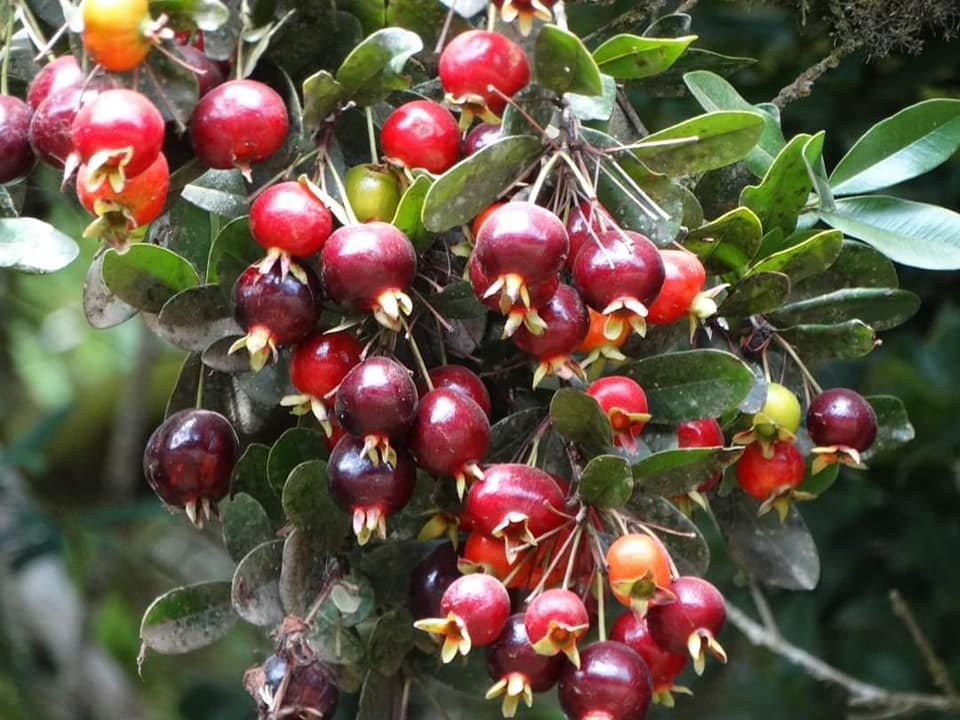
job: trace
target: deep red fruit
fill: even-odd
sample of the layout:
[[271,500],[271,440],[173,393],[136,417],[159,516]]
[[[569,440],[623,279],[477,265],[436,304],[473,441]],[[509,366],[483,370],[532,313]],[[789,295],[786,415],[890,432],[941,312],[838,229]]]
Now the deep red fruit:
[[472,647],[489,645],[499,636],[506,624],[510,611],[510,600],[508,592],[501,582],[490,575],[480,574],[471,574],[460,577],[449,586],[441,598],[441,616],[416,621],[415,627],[441,637],[443,641],[441,657],[444,663],[450,663],[458,654],[467,655]]
[[457,162],[460,149],[460,135],[457,122],[448,110],[437,103],[426,100],[407,102],[394,110],[384,123],[381,133],[381,141],[384,155],[391,163],[410,168],[422,168],[434,174],[443,173]]
[[[788,494],[803,482],[805,474],[805,464],[803,456],[792,442],[778,441],[767,445],[767,451],[762,444],[757,442],[748,445],[736,464],[736,475],[741,488],[750,496],[763,503]],[[769,452],[770,456],[766,457],[764,452]]]
[[[333,717],[338,703],[339,693],[331,673],[320,662],[312,662],[308,664],[289,664],[283,655],[275,654],[266,660],[262,667],[264,685],[262,694],[255,695],[258,702],[266,704],[265,710],[270,717],[283,717],[292,720],[320,720]],[[281,684],[289,673],[289,678],[282,698],[278,695]]]
[[495,464],[484,469],[484,479],[474,482],[468,493],[463,512],[465,523],[474,529],[504,541],[509,561],[513,561],[520,546],[528,544],[536,545],[540,536],[564,523],[565,494],[552,476],[534,467],[518,464]]
[[148,169],[154,162],[162,149],[165,129],[162,115],[149,99],[140,93],[125,89],[115,89],[102,92],[93,100],[84,104],[76,114],[71,129],[73,146],[83,164],[88,166],[91,184],[109,180],[115,190],[120,190],[125,180],[132,178]]
[[177,50],[188,65],[194,68],[198,83],[198,97],[203,97],[211,90],[224,82],[224,76],[218,64],[211,59],[199,48],[189,45],[181,45]]
[[469,278],[474,292],[488,308],[505,315],[507,319],[502,334],[502,338],[511,337],[522,324],[534,334],[541,334],[546,326],[537,309],[544,305],[554,296],[560,283],[559,275],[553,275],[542,281],[525,286],[528,304],[521,298],[517,299],[507,311],[503,313],[504,301],[503,295],[494,294],[484,297],[486,291],[494,283],[482,270],[475,254],[473,254],[468,262]]
[[458,556],[451,543],[444,543],[433,550],[416,565],[411,573],[409,587],[410,608],[415,620],[441,616],[441,598],[451,583],[462,575],[458,567]]
[[597,201],[584,200],[571,208],[566,223],[570,244],[570,249],[566,262],[566,268],[572,272],[575,259],[583,245],[589,242],[597,242],[600,235],[616,228],[616,222],[604,206]]
[[534,17],[549,23],[553,18],[550,8],[555,4],[556,0],[493,0],[493,4],[500,9],[501,17],[504,23],[509,23],[516,19],[521,35],[526,37],[532,29]]
[[590,619],[586,606],[577,594],[565,589],[551,589],[539,594],[530,602],[524,616],[525,628],[536,653],[551,656],[562,653],[575,665],[579,666],[580,660],[577,642],[590,628]]
[[704,649],[708,650],[722,662],[726,662],[726,653],[715,638],[723,626],[726,616],[724,598],[717,588],[707,581],[695,576],[681,576],[672,582],[670,589],[677,598],[673,603],[651,607],[647,615],[647,622],[651,636],[658,646],[671,653],[688,653],[692,657],[697,674],[702,674],[705,661]]
[[495,122],[506,106],[506,100],[526,85],[530,78],[530,67],[524,52],[518,45],[499,33],[481,30],[470,30],[457,36],[447,44],[440,57],[439,64],[439,77],[449,102],[460,106],[462,111],[461,126],[466,127],[473,115],[478,115],[488,122]]
[[359,544],[364,545],[375,532],[381,539],[386,539],[386,518],[404,506],[410,500],[416,481],[416,466],[405,450],[394,451],[389,461],[375,462],[371,460],[363,439],[347,435],[339,441],[330,456],[328,464],[328,483],[330,492],[336,503],[353,514],[353,528]]
[[826,390],[815,397],[808,410],[806,421],[808,431],[814,443],[822,448],[834,446],[851,449],[860,452],[870,447],[874,442],[877,431],[877,418],[872,406],[858,393],[853,390],[845,388],[836,388]]
[[260,194],[252,204],[250,212],[250,231],[257,243],[274,255],[284,253],[297,257],[307,257],[319,251],[330,235],[333,227],[333,218],[329,209],[305,187],[298,182],[290,181],[273,185]]
[[650,419],[646,395],[642,387],[629,377],[616,375],[599,378],[587,387],[586,393],[595,398],[609,419],[614,432],[614,444],[632,451],[636,449],[636,438]]
[[529,707],[533,705],[532,693],[544,692],[555,686],[565,662],[560,655],[548,656],[539,654],[533,649],[526,632],[523,614],[516,614],[509,617],[501,634],[486,650],[487,669],[491,678],[496,681],[486,694],[487,700],[503,695],[502,709],[504,717],[513,717],[521,700]]
[[566,380],[574,376],[583,377],[583,369],[572,359],[571,354],[585,339],[589,330],[589,314],[578,293],[573,287],[561,283],[556,292],[547,304],[538,309],[538,313],[546,328],[540,335],[533,335],[526,326],[520,327],[512,338],[515,346],[540,360],[532,381],[535,388],[547,374],[554,374]]
[[651,676],[655,702],[659,701],[668,706],[672,705],[671,692],[675,685],[675,680],[685,667],[688,659],[687,652],[673,653],[663,649],[652,638],[646,617],[641,617],[632,612],[625,612],[618,617],[610,630],[610,640],[622,643],[636,651],[646,663]]
[[[712,418],[693,420],[681,422],[678,426],[678,448],[693,448],[722,447],[725,443],[723,434],[718,422]],[[705,492],[714,488],[719,482],[722,476],[722,471],[712,476],[696,489],[700,492]]]
[[[278,266],[267,273],[262,273],[258,263],[248,267],[238,278],[233,290],[236,318],[247,334],[231,347],[230,353],[244,347],[250,352],[251,366],[256,371],[262,368],[273,354],[275,358],[278,347],[297,343],[308,335],[314,328],[317,318],[317,299],[310,283],[302,283],[289,274],[284,276]],[[304,266],[303,271],[310,276],[313,272]]]
[[334,232],[323,246],[321,253],[321,276],[324,287],[332,299],[349,310],[360,311],[372,311],[377,321],[396,332],[402,327],[401,315],[409,315],[412,310],[412,302],[405,292],[412,282],[417,268],[416,252],[406,235],[394,226],[383,222],[373,221],[368,223],[343,227]]
[[479,464],[487,449],[490,438],[490,425],[486,414],[480,406],[466,396],[450,389],[436,388],[421,397],[416,418],[410,433],[410,449],[421,468],[434,475],[455,478],[459,496],[463,496],[468,478],[477,479],[484,477]]
[[598,241],[584,244],[574,261],[573,272],[574,281],[588,305],[610,317],[605,332],[612,337],[618,336],[624,319],[642,336],[645,332],[645,319],[648,307],[660,291],[664,278],[664,265],[658,249],[648,238],[636,232],[614,230],[600,234]]
[[491,144],[500,138],[501,134],[500,126],[492,123],[479,123],[468,132],[463,143],[463,153],[464,157],[469,157]]
[[238,168],[246,174],[250,173],[250,164],[264,160],[273,154],[281,147],[287,136],[289,122],[286,108],[280,95],[267,85],[253,80],[232,80],[215,87],[202,97],[194,110],[190,124],[191,141],[198,157],[210,167],[218,169]]
[[29,140],[29,131],[32,113],[30,107],[20,99],[10,95],[0,95],[0,183],[5,183],[27,174],[33,165],[35,159]]
[[363,347],[354,335],[348,332],[316,334],[297,344],[290,356],[289,369],[291,382],[300,394],[284,397],[280,404],[293,407],[294,414],[301,415],[312,411],[328,436],[332,436],[333,430],[331,422],[335,391],[347,373],[360,362]]
[[27,101],[32,110],[36,110],[43,101],[48,97],[59,92],[79,86],[84,81],[84,75],[78,63],[73,55],[64,55],[54,60],[42,68],[32,80],[28,88]]
[[662,250],[660,253],[665,271],[663,283],[654,301],[648,307],[647,321],[652,324],[663,325],[673,323],[691,312],[694,300],[703,288],[706,277],[705,269],[695,254],[684,250]]
[[84,90],[78,85],[55,92],[51,92],[46,99],[41,102],[34,114],[30,124],[30,142],[35,154],[45,163],[59,169],[64,168],[74,151],[71,131],[73,122],[78,111],[82,106],[94,100],[100,91],[92,84]]
[[[428,372],[434,388],[446,388],[459,393],[469,398],[479,405],[489,418],[492,409],[490,395],[485,385],[478,375],[464,366],[451,364],[433,368]],[[426,386],[421,387],[418,383],[418,389],[423,395],[426,391]]]
[[239,453],[239,440],[233,427],[225,417],[216,412],[200,409],[181,410],[170,416],[153,432],[147,443],[143,458],[143,468],[147,482],[157,495],[168,505],[184,508],[193,523],[201,527],[204,518],[216,513],[216,503],[227,494],[234,465]]
[[561,673],[558,690],[561,705],[569,720],[645,720],[652,698],[651,678],[645,662],[637,652],[622,643],[602,640],[591,645],[581,652],[581,664],[579,668],[568,664]]

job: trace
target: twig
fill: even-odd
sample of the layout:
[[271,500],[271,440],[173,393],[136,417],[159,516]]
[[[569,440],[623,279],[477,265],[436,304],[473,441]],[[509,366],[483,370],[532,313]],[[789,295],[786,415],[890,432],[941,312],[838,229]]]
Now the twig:
[[960,702],[960,695],[948,674],[943,662],[936,654],[928,639],[917,622],[910,607],[898,590],[891,590],[889,596],[893,611],[901,620],[907,628],[914,643],[926,661],[928,671],[935,686],[939,688],[947,695],[956,701]]
[[766,628],[773,636],[782,641],[783,638],[775,617],[767,599],[763,592],[755,580],[751,579],[749,587],[754,604]]
[[696,7],[699,0],[685,0],[676,8],[675,13],[687,13]]
[[649,131],[640,118],[626,94],[623,88],[618,88],[616,97],[618,105],[630,124],[634,130],[641,138],[649,135]]
[[794,81],[783,88],[771,102],[779,108],[783,108],[790,103],[796,100],[809,95],[815,82],[828,71],[838,66],[841,59],[858,49],[862,41],[855,39],[849,39],[837,47],[828,55],[798,75]]

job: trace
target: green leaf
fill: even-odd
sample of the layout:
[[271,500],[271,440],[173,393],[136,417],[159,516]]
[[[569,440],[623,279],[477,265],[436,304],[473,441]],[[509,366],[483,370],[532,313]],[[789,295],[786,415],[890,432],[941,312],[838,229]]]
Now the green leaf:
[[317,544],[308,532],[294,528],[284,542],[282,565],[279,581],[279,591],[282,605],[286,614],[305,617],[327,585],[336,569],[336,561]]
[[375,670],[370,670],[365,677],[360,694],[356,720],[380,720],[393,716],[393,711],[396,695],[400,685],[398,679],[387,677]]
[[[725,77],[757,63],[754,58],[730,56],[702,49],[691,47],[665,72],[641,81],[643,91],[654,97],[680,97],[686,95],[688,89],[684,81],[686,75],[694,71],[710,71],[720,77]],[[772,131],[780,131],[775,118],[767,116],[764,121],[769,121]],[[762,175],[764,170],[760,169],[757,175]],[[721,108],[703,108],[708,110]]]
[[[779,153],[763,178],[760,184],[748,186],[743,189],[740,196],[740,204],[752,209],[761,221],[763,229],[768,232],[778,227],[786,234],[792,233],[796,228],[798,216],[813,190],[813,183],[804,160],[803,150],[812,136],[805,134],[797,134]],[[818,136],[821,151],[824,134],[820,132]]]
[[367,620],[373,612],[376,602],[372,585],[366,577],[354,573],[350,573],[337,580],[332,586],[328,597],[321,605],[317,615],[318,619],[322,622],[336,623],[345,627],[353,627]]
[[732,286],[718,309],[717,314],[726,317],[744,317],[767,312],[780,307],[790,295],[790,280],[785,274],[777,272],[757,272],[749,275]]
[[176,294],[197,284],[198,278],[195,270],[187,261],[170,250],[154,245],[137,243],[130,246],[128,251],[122,255],[110,248],[105,253],[102,272],[104,283],[121,300],[141,310],[154,313],[159,312],[165,303]]
[[211,213],[232,219],[246,215],[249,210],[247,200],[247,189],[240,171],[236,170],[218,170],[210,169],[182,190],[182,198],[198,207]]
[[218,233],[211,247],[207,268],[206,282],[219,284],[225,293],[232,293],[232,288],[236,280],[245,269],[263,255],[263,249],[253,240],[249,227],[249,221],[247,216],[230,221]]
[[[507,105],[504,111],[500,128],[500,136],[505,137],[517,135],[539,135],[539,131],[525,115],[529,116],[540,128],[545,128],[553,122],[559,115],[557,108],[559,98],[557,94],[537,84],[533,83],[526,86],[512,97],[513,103]],[[590,101],[598,101],[597,96],[589,96]]]
[[299,464],[291,471],[283,491],[283,508],[288,519],[297,528],[308,534],[317,551],[329,553],[339,549],[350,531],[350,516],[339,508],[329,494],[326,463],[321,460],[311,460]]
[[481,318],[487,314],[488,310],[477,297],[470,282],[462,280],[455,280],[440,291],[428,297],[430,304],[447,319]]
[[[679,231],[686,197],[684,187],[665,176],[652,173],[632,156],[624,152],[613,161],[607,163],[616,181],[603,172],[598,179],[597,188],[598,197],[620,226],[644,234],[660,247],[668,247],[675,239]],[[653,218],[638,204],[635,186],[639,187],[666,213],[666,217],[658,216]],[[623,177],[616,167],[620,167],[629,179]]]
[[414,619],[408,608],[402,607],[388,612],[381,616],[374,627],[369,640],[369,660],[377,671],[386,676],[395,675],[404,665],[408,652],[414,647],[416,639],[413,623]]
[[706,574],[710,563],[710,549],[698,527],[672,503],[663,497],[652,497],[635,494],[628,504],[628,508],[636,517],[654,527],[665,528],[671,532],[659,532],[657,536],[663,542],[682,575],[695,575],[702,576]]
[[[820,208],[827,209],[833,209],[835,202],[833,193],[830,187],[823,155],[823,140],[826,132],[822,131],[808,140],[802,149],[803,160],[809,175],[813,183],[814,190],[817,194]],[[806,216],[803,220],[807,220],[810,216]]]
[[257,626],[264,627],[275,625],[283,620],[284,614],[279,591],[279,580],[281,572],[283,547],[284,541],[279,539],[266,542],[253,548],[239,563],[234,574],[231,592],[231,600],[234,610],[245,621]]
[[303,122],[305,127],[309,129],[318,129],[333,114],[343,99],[344,89],[328,70],[322,70],[307,78],[303,83]]
[[[654,171],[670,175],[688,175],[723,167],[743,158],[757,143],[763,128],[763,119],[758,112],[730,111],[717,111],[698,116],[647,136],[632,152]],[[676,145],[666,140],[691,140]]]
[[881,253],[869,246],[856,241],[844,240],[839,255],[833,264],[821,274],[813,276],[793,286],[791,297],[795,300],[813,297],[842,288],[869,287],[894,288],[898,287],[898,279],[894,265]]
[[410,79],[402,73],[408,59],[423,49],[423,44],[418,34],[402,28],[392,27],[380,30],[369,36],[354,49],[343,62],[337,72],[336,79],[345,90],[348,97],[361,106],[373,105],[385,98],[392,91],[401,90],[410,86]]
[[232,497],[221,502],[219,508],[223,529],[224,544],[229,554],[235,561],[239,561],[255,547],[274,538],[272,525],[263,507],[256,499],[245,493],[236,493]]
[[226,635],[238,619],[231,606],[231,586],[229,582],[207,582],[171,590],[155,599],[144,613],[140,629],[140,638],[145,646],[163,654],[182,654],[208,646]]
[[72,263],[79,253],[79,247],[74,240],[48,223],[34,218],[25,217],[21,218],[0,218],[0,268],[8,268],[31,273],[47,273],[59,270]]
[[534,407],[518,411],[498,421],[491,426],[490,441],[485,460],[489,463],[504,462],[510,462],[542,421],[547,413],[546,409],[541,407]]
[[313,624],[313,628],[308,637],[312,649],[316,652],[319,659],[324,662],[336,665],[347,665],[360,662],[364,657],[364,647],[355,630],[336,624],[318,622]]
[[619,79],[640,79],[661,73],[671,67],[698,36],[694,35],[672,38],[641,37],[622,33],[611,38],[595,49],[593,56],[601,71]]
[[267,475],[270,485],[278,495],[282,495],[288,477],[293,469],[302,463],[315,460],[325,460],[329,457],[329,453],[324,436],[321,432],[313,429],[296,427],[286,430],[274,444],[270,451],[267,466]]
[[193,352],[201,352],[218,340],[233,335],[243,335],[243,332],[233,316],[233,311],[220,287],[216,285],[201,285],[181,291],[168,300],[162,307],[157,320],[157,329],[160,336],[178,347]]
[[601,451],[612,446],[613,434],[612,427],[609,419],[603,411],[596,399],[585,393],[571,388],[561,388],[555,392],[551,401],[549,413],[554,430],[568,440],[580,444],[588,451]]
[[916,313],[920,305],[920,299],[909,291],[879,288],[849,288],[789,304],[769,315],[769,320],[777,326],[784,328],[802,324],[834,324],[857,318],[880,332],[900,325]]
[[632,495],[634,487],[634,479],[628,462],[625,458],[614,455],[600,455],[590,460],[581,473],[580,494],[585,503],[601,509],[609,509],[622,507]]
[[427,194],[433,183],[432,179],[426,175],[420,175],[405,191],[396,210],[391,224],[405,233],[413,245],[419,256],[431,248],[434,243],[436,236],[425,228],[422,219],[422,211]]
[[102,272],[104,254],[95,255],[88,269],[83,288],[83,308],[84,314],[91,326],[98,329],[104,329],[117,326],[137,314],[138,309],[118,299],[103,281]]
[[240,493],[244,493],[252,497],[260,503],[273,521],[275,526],[279,525],[283,518],[283,511],[280,503],[280,499],[268,482],[267,477],[267,464],[270,448],[264,444],[256,443],[251,443],[244,451],[234,466],[230,487],[231,496]]
[[827,224],[871,245],[896,262],[909,266],[927,269],[948,270],[960,268],[960,214],[941,207],[888,196],[875,195],[844,198],[837,201],[833,211],[820,210],[820,216]]
[[836,195],[861,194],[892,186],[928,172],[949,159],[960,146],[960,99],[939,98],[924,101],[906,108],[874,125],[862,136],[836,166],[830,178],[830,185]]
[[534,57],[535,75],[539,84],[560,94],[570,92],[589,96],[602,95],[603,89],[600,72],[594,59],[578,36],[556,25],[548,24],[542,28],[536,42]]
[[664,354],[628,363],[619,368],[619,372],[637,381],[645,390],[653,420],[657,423],[671,423],[707,417],[719,417],[737,408],[749,393],[755,382],[755,377],[747,365],[730,353],[711,349],[702,349]]
[[815,543],[797,509],[792,505],[786,518],[781,524],[776,512],[770,512],[758,517],[758,503],[739,491],[735,491],[726,496],[714,495],[711,499],[711,507],[733,561],[762,584],[792,590],[812,590],[818,585],[820,574],[820,562]]
[[686,13],[672,13],[658,18],[652,21],[650,25],[644,30],[643,37],[659,38],[664,37],[673,38],[688,35],[692,26],[692,17]]
[[762,227],[758,218],[749,208],[737,207],[714,220],[690,232],[683,241],[684,246],[697,254],[709,272],[719,274],[730,272],[741,273],[751,262],[760,246],[762,237]]
[[409,587],[410,575],[415,567],[430,549],[428,545],[415,540],[398,540],[393,542],[376,545],[363,552],[358,561],[358,569],[368,577],[373,585],[378,602],[387,605],[405,605],[409,598]]
[[821,495],[834,485],[839,475],[840,467],[840,463],[833,463],[814,475],[811,471],[811,463],[808,463],[805,478],[797,489],[797,491],[810,493],[817,496]]
[[427,193],[422,212],[423,223],[427,230],[439,232],[467,223],[500,196],[544,150],[539,138],[523,135],[504,137],[455,165],[437,179]]
[[572,114],[579,119],[585,121],[600,121],[604,122],[610,119],[616,103],[617,84],[615,79],[609,75],[603,74],[601,78],[603,89],[602,93],[597,95],[585,95],[569,92],[565,96],[565,100]]
[[[213,240],[212,231],[212,219],[208,213],[195,205],[181,199],[173,203],[168,214],[168,222],[164,228],[163,243],[166,247],[189,261],[201,277],[205,275],[211,245]],[[160,220],[151,225],[151,234],[158,225]]]
[[782,338],[791,344],[800,356],[807,362],[828,359],[855,359],[869,354],[876,346],[878,342],[874,329],[861,321],[856,319],[836,324],[802,324],[779,332]]
[[182,64],[177,62],[167,54],[153,48],[146,57],[146,62],[139,65],[135,70],[122,75],[127,83],[136,82],[137,89],[150,99],[161,113],[165,120],[174,122],[180,133],[186,128],[198,100],[198,76]]
[[893,396],[868,396],[864,398],[871,404],[877,417],[878,429],[876,438],[874,442],[863,455],[864,459],[868,462],[878,455],[898,448],[912,441],[915,436],[915,430],[910,420],[902,400]]
[[835,262],[840,253],[843,243],[843,234],[835,229],[820,232],[793,246],[769,256],[751,268],[750,274],[766,272],[777,272],[786,275],[793,284],[823,272]]
[[742,453],[743,448],[721,448],[689,448],[664,450],[648,456],[632,466],[632,472],[635,483],[635,494],[651,496],[676,497],[690,492],[736,461]]

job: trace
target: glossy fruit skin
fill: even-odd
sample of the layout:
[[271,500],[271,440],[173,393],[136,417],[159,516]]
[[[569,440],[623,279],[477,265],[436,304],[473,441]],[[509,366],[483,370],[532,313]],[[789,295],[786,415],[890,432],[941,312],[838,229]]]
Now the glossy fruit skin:
[[638,653],[622,643],[611,641],[595,642],[580,652],[581,664],[579,669],[570,664],[565,666],[559,679],[558,694],[562,708],[570,720],[645,720],[652,698],[652,686],[649,672],[645,663]]
[[485,208],[475,217],[471,227],[474,238],[479,233],[480,229],[493,212],[508,202],[507,200],[498,200]]
[[674,581],[670,588],[676,597],[675,602],[667,605],[659,605],[651,608],[647,616],[647,622],[652,639],[667,652],[679,654],[688,654],[688,637],[697,632],[704,631],[715,637],[723,627],[726,616],[725,603],[722,594],[710,582],[694,576],[681,576]]
[[190,124],[191,142],[198,157],[209,166],[216,169],[228,169],[236,167],[246,171],[252,163],[261,161],[273,155],[283,144],[287,135],[289,122],[286,108],[280,95],[267,85],[253,80],[232,80],[217,86],[202,97],[194,110]]
[[617,337],[612,340],[605,337],[604,330],[607,319],[604,315],[588,307],[589,321],[589,327],[588,334],[577,349],[584,352],[590,352],[605,346],[619,348],[626,342],[632,331],[628,325],[624,325]]
[[776,437],[779,428],[792,434],[796,432],[800,425],[802,414],[800,403],[796,395],[782,384],[776,383],[768,383],[765,402],[760,412],[754,419],[757,432],[765,437]]
[[[458,566],[463,573],[480,572],[491,575],[499,580],[503,581],[521,564],[529,564],[532,558],[526,554],[516,559],[512,564],[507,557],[503,541],[478,531],[474,531],[469,533],[463,547]],[[510,582],[506,584],[507,589],[521,587],[523,585],[517,582],[519,575],[523,575],[527,570],[520,570]]]
[[[678,448],[693,448],[722,447],[725,442],[723,434],[718,422],[712,418],[699,419],[681,422],[678,426]],[[722,477],[722,472],[714,475],[696,489],[701,492],[705,492],[715,487]]]
[[595,242],[600,235],[616,227],[616,222],[603,205],[596,201],[584,200],[571,208],[567,218],[566,225],[570,243],[570,249],[566,263],[566,268],[572,272],[574,262],[581,248],[588,242]]
[[347,197],[358,221],[364,223],[373,220],[389,222],[393,219],[401,198],[402,193],[398,179],[392,172],[373,165],[356,165],[347,171],[344,180]]
[[535,644],[551,635],[554,630],[551,626],[551,620],[568,627],[589,627],[590,619],[587,609],[580,597],[571,591],[557,588],[544,591],[535,597],[528,605],[524,615],[527,634],[531,642]]
[[97,201],[105,201],[123,211],[128,217],[128,227],[132,229],[150,223],[163,213],[168,193],[169,183],[169,170],[167,160],[161,152],[149,168],[136,176],[128,179],[120,192],[115,192],[108,182],[99,183],[91,190],[87,166],[83,165],[78,169],[76,185],[78,198],[83,206],[92,214],[97,215]]
[[234,465],[239,454],[239,440],[233,427],[225,417],[216,412],[200,409],[190,409],[177,412],[166,419],[149,438],[143,455],[143,468],[148,484],[163,501],[171,506],[182,507],[188,503],[204,499],[218,501],[227,494]]
[[753,443],[747,446],[736,464],[736,475],[741,488],[749,495],[760,502],[768,500],[771,496],[799,486],[804,479],[806,468],[803,456],[792,442],[778,441],[770,445],[772,455],[769,459],[764,456],[764,449],[760,443]]
[[409,447],[420,467],[433,475],[449,477],[462,476],[470,472],[467,466],[479,464],[486,452],[490,438],[490,425],[486,414],[480,406],[466,396],[450,389],[437,388],[421,396],[417,414],[409,438]]
[[263,191],[253,202],[250,212],[250,231],[257,243],[266,249],[276,248],[296,257],[307,257],[319,251],[332,232],[333,217],[329,209],[298,182],[290,181],[276,184]]
[[559,219],[546,209],[528,202],[515,201],[506,204],[495,210],[483,224],[476,236],[475,255],[483,273],[492,279],[509,274],[519,274],[529,285],[541,282],[560,272],[569,249],[569,242],[565,228]]
[[464,102],[485,105],[494,115],[499,116],[505,108],[506,100],[487,86],[492,86],[510,98],[530,81],[530,67],[524,52],[518,45],[499,33],[481,30],[470,30],[455,37],[446,45],[439,59],[439,77],[444,90],[453,102]]
[[422,168],[434,174],[441,174],[454,165],[459,157],[460,145],[460,135],[457,123],[451,113],[440,104],[425,99],[406,103],[395,109],[384,123],[381,133],[381,141],[384,155],[391,161],[409,168]]
[[159,111],[148,98],[140,93],[125,89],[115,89],[102,92],[93,100],[84,104],[77,113],[72,124],[72,143],[83,164],[89,163],[97,153],[107,150],[123,151],[128,148],[133,149],[129,159],[111,158],[106,165],[123,164],[125,176],[131,178],[145,171],[156,159],[162,149],[164,138],[164,120]]
[[[500,297],[496,294],[486,297],[482,296],[494,281],[484,273],[474,253],[468,262],[468,270],[470,282],[476,295],[488,308],[497,312],[501,312]],[[560,284],[559,275],[555,274],[540,282],[527,284],[527,290],[530,302],[530,308],[537,309],[545,305],[555,294]],[[518,298],[510,312],[521,312],[526,313],[528,310]]]
[[686,666],[688,659],[686,648],[681,652],[669,652],[658,645],[651,635],[648,624],[648,617],[641,617],[629,611],[620,615],[612,626],[609,637],[611,641],[620,642],[636,651],[644,660],[650,672],[654,693],[670,691],[674,684],[676,678]]
[[[291,674],[281,704],[266,709],[272,714],[296,720],[313,720],[333,717],[338,703],[339,692],[330,673],[318,662],[302,665],[290,665],[282,655],[276,654],[266,660],[262,667],[266,686],[271,695],[275,698],[288,669]],[[303,712],[290,712],[295,708],[303,709]]]
[[325,398],[337,388],[347,373],[360,362],[363,347],[357,338],[349,332],[339,332],[330,334],[322,333],[315,334],[297,344],[290,356],[289,371],[292,384],[301,392],[316,398]]
[[[196,75],[198,83],[198,97],[202,97],[214,88],[222,84],[225,80],[223,72],[217,63],[211,59],[199,48],[189,45],[181,45],[177,50],[188,65],[197,70]],[[197,36],[202,38],[202,34]]]
[[648,405],[646,395],[642,387],[629,377],[616,375],[600,378],[589,385],[586,390],[587,394],[595,398],[603,411],[609,418],[614,431],[614,444],[623,447],[636,446],[634,441],[648,421],[644,419],[629,418],[629,414],[648,414]]
[[622,536],[613,542],[607,551],[606,560],[608,567],[608,579],[614,594],[621,603],[628,607],[632,606],[631,597],[616,587],[618,583],[642,579],[651,585],[649,595],[655,596],[654,587],[662,589],[669,588],[671,581],[671,572],[668,555],[661,543],[648,535],[639,533]]
[[825,391],[816,396],[810,405],[806,419],[807,428],[814,443],[818,446],[840,446],[862,451],[870,447],[876,438],[877,428],[877,417],[872,407],[858,392],[845,388],[833,388]]
[[[484,412],[489,418],[492,408],[489,392],[480,377],[470,369],[460,365],[449,364],[433,368],[428,372],[435,389],[445,388],[457,392],[474,401]],[[426,391],[426,387],[417,386],[422,395]]]
[[47,97],[67,89],[78,87],[84,80],[83,72],[73,55],[63,55],[44,66],[31,81],[28,89],[27,102],[32,109],[36,110]]
[[0,183],[5,183],[27,174],[32,167],[35,159],[29,140],[29,131],[32,113],[29,105],[18,98],[10,95],[0,95]]
[[32,149],[39,159],[55,168],[63,169],[74,148],[71,130],[76,115],[81,106],[93,101],[99,94],[97,87],[89,87],[84,90],[78,85],[60,91],[50,93],[46,99],[42,101],[33,115],[30,125],[30,141]]
[[482,122],[473,127],[467,134],[463,143],[463,153],[464,157],[469,157],[496,141],[501,137],[501,133],[500,126],[490,123]]
[[462,575],[458,567],[458,556],[451,543],[444,543],[435,548],[415,566],[410,576],[409,587],[410,608],[414,618],[418,619],[441,616],[441,598],[452,582]]
[[547,325],[547,329],[540,335],[534,335],[525,327],[520,327],[512,337],[514,344],[523,351],[541,360],[546,361],[568,355],[576,349],[585,338],[589,329],[589,316],[586,308],[576,290],[571,286],[561,283],[551,299],[538,310],[540,316]]
[[441,600],[441,617],[453,612],[463,623],[470,635],[473,646],[485,646],[496,640],[505,626],[510,612],[510,599],[506,589],[499,580],[484,574],[469,574],[456,579],[446,590]]
[[344,378],[337,393],[336,412],[338,421],[348,432],[359,437],[374,434],[397,440],[405,438],[417,415],[418,393],[410,374],[403,365],[387,357],[375,356],[366,359],[351,370]]
[[514,673],[522,675],[535,693],[545,692],[555,685],[566,662],[562,655],[545,656],[534,651],[525,627],[525,614],[519,613],[510,616],[499,637],[487,647],[486,656],[487,671],[492,679],[498,680]]
[[585,243],[578,253],[573,266],[573,279],[586,304],[603,313],[611,304],[623,299],[633,299],[647,306],[655,299],[661,288],[664,278],[664,265],[658,249],[649,239],[639,233],[628,231],[609,231],[600,234],[598,242]]
[[672,323],[687,315],[696,296],[703,288],[706,278],[706,271],[698,257],[689,251],[667,249],[660,252],[664,267],[664,280],[656,299],[649,305],[647,321],[656,325],[664,325]]
[[84,25],[83,34],[83,44],[92,59],[110,72],[124,72],[132,69],[141,63],[149,52],[151,44],[144,31],[150,20],[147,0],[83,0],[82,7]]
[[[262,273],[258,263],[246,269],[237,279],[233,292],[236,319],[249,334],[259,328],[266,329],[274,344],[280,346],[294,344],[306,337],[315,327],[317,319],[316,297],[309,284],[300,283],[292,274],[282,275],[278,264],[267,273]],[[313,272],[305,267],[304,272]]]
[[385,462],[373,463],[364,449],[364,440],[346,435],[339,441],[330,456],[328,463],[328,484],[331,495],[340,507],[353,512],[358,508],[379,508],[383,515],[389,515],[406,505],[412,495],[416,479],[416,467],[408,453],[398,449],[396,465]]

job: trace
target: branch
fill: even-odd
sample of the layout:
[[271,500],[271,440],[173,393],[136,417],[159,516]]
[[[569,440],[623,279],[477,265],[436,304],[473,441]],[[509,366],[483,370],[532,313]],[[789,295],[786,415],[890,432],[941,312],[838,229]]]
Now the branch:
[[894,717],[922,710],[946,712],[960,710],[960,700],[943,695],[897,692],[862,681],[830,665],[786,640],[776,637],[765,627],[752,619],[740,609],[727,602],[727,618],[753,645],[765,648],[803,670],[815,679],[835,685],[845,690],[848,696],[848,707],[859,709],[867,713],[884,711],[879,717]]
[[802,72],[793,82],[783,88],[771,102],[779,108],[783,108],[790,103],[796,100],[809,95],[815,82],[829,70],[837,67],[841,59],[855,51],[860,47],[860,40],[849,40],[834,49],[830,54]]
[[919,626],[908,603],[897,590],[891,590],[890,595],[890,601],[894,612],[902,621],[910,634],[913,641],[927,664],[927,668],[935,686],[939,688],[948,696],[960,703],[960,695],[951,680],[943,662],[936,654],[928,639]]

